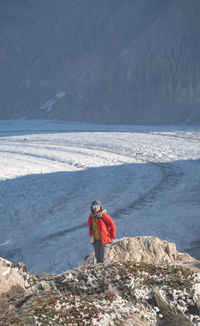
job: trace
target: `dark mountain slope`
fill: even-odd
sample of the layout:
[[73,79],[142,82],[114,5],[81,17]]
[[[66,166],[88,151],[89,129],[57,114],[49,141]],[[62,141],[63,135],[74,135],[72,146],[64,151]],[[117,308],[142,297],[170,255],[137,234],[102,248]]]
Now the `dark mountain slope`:
[[113,123],[155,124],[160,123],[193,123],[200,122],[200,19],[200,0],[127,0],[123,1],[89,0],[42,0],[3,0],[0,4],[0,63],[1,67],[0,80],[0,119],[16,118],[24,116],[28,118],[57,118],[71,120],[80,120]]

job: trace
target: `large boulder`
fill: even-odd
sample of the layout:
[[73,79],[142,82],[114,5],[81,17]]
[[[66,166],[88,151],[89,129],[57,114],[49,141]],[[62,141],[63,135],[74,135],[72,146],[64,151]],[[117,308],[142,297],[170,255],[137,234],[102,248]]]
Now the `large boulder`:
[[26,291],[25,286],[25,281],[24,277],[25,267],[22,263],[16,264],[14,264],[0,257],[0,311],[9,309],[9,303],[11,298],[18,295],[24,295]]
[[[178,263],[185,264],[194,263],[197,261],[187,253],[181,253],[177,251],[175,243],[171,243],[152,236],[139,236],[137,237],[127,237],[120,239],[112,241],[114,242],[110,245],[110,249],[108,255],[108,262],[116,262],[133,261],[139,263],[143,262],[148,263],[162,264],[163,263],[171,264]],[[94,253],[86,259],[84,264],[90,264],[95,262]]]

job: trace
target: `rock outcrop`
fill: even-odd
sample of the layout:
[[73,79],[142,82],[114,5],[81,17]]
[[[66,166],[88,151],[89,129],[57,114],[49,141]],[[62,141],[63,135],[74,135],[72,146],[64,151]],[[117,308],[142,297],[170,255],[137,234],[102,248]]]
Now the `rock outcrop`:
[[3,311],[8,309],[10,300],[12,298],[19,295],[24,295],[26,291],[25,286],[25,281],[24,277],[25,267],[23,263],[14,264],[2,258],[0,258],[0,311]]
[[[180,263],[195,263],[196,259],[192,258],[189,254],[185,253],[181,253],[176,250],[176,244],[167,242],[160,239],[156,237],[148,236],[140,236],[136,237],[128,237],[117,240],[114,240],[110,247],[108,255],[108,260],[111,262],[116,262],[133,261],[139,263],[145,262],[146,263],[150,263],[161,264],[165,263],[169,264]],[[94,253],[86,259],[85,264],[90,264],[94,262]]]
[[[16,272],[15,285],[19,282],[24,291],[7,298],[8,304],[0,313],[0,326],[19,325],[54,325],[71,326],[80,325],[103,326],[121,325],[126,326],[200,326],[200,275],[199,262],[188,255],[179,253],[175,245],[154,237],[138,237],[134,238],[124,238],[113,242],[109,254],[109,262],[102,264],[92,264],[92,254],[82,266],[58,275],[31,275],[19,264],[13,268],[6,260],[2,277],[10,276]],[[9,268],[13,270],[11,274]]]

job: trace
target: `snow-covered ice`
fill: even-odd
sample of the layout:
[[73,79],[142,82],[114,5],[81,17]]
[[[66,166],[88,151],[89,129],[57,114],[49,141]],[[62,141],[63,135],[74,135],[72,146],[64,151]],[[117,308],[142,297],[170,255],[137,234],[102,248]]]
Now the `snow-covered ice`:
[[34,120],[14,120],[12,121],[0,121],[0,244],[0,256],[13,261],[22,260],[31,272],[60,272],[79,265],[92,248],[89,241],[87,222],[91,201],[98,198],[115,221],[117,228],[117,237],[144,235],[153,235],[176,244],[179,251],[183,251],[194,246],[200,239],[200,126],[142,126],[102,125],[74,122]]

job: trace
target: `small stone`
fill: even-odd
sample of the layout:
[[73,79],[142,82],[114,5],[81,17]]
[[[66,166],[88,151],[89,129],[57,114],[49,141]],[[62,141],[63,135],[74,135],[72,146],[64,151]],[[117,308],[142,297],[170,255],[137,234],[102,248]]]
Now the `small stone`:
[[24,284],[25,288],[29,288],[30,286],[29,282],[26,280],[25,280]]
[[41,288],[41,289],[47,291],[45,292],[50,292],[52,289],[52,287],[50,283],[46,281],[42,281],[40,282]]
[[9,311],[15,310],[16,308],[14,304],[10,304],[8,308]]
[[18,262],[17,265],[18,268],[23,270],[25,273],[27,270],[25,264],[22,262]]

